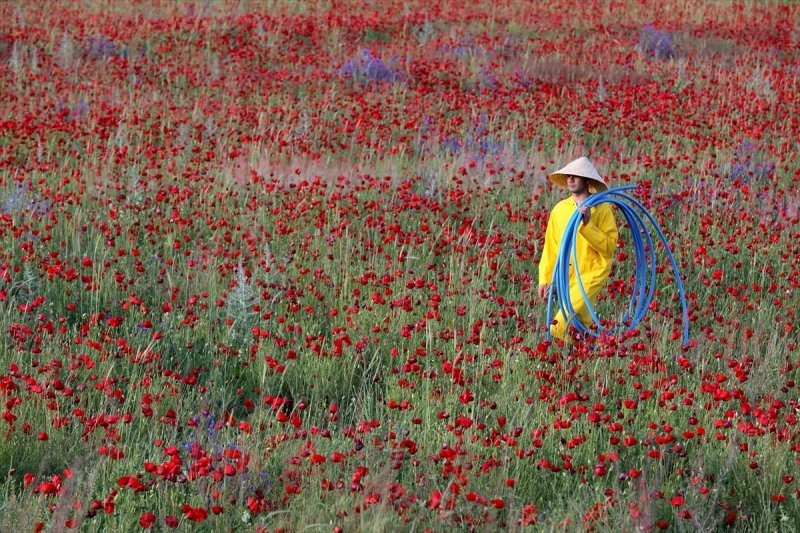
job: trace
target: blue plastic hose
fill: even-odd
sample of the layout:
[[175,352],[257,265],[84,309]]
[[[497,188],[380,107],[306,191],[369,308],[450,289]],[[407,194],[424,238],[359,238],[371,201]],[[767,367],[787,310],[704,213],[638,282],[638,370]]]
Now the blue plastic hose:
[[[571,318],[571,324],[580,334],[597,338],[608,333],[626,333],[632,331],[644,317],[652,301],[656,283],[656,256],[652,237],[644,220],[649,222],[665,249],[671,264],[681,300],[683,319],[683,345],[689,344],[689,323],[688,310],[683,286],[677,265],[663,232],[653,217],[640,202],[622,191],[634,189],[635,185],[612,188],[592,195],[580,205],[593,207],[606,202],[618,207],[623,214],[631,230],[634,253],[634,288],[626,314],[618,325],[605,328],[595,313],[587,295],[577,267],[580,263],[578,259],[576,241],[582,218],[580,212],[576,209],[567,224],[560,246],[549,290],[547,310],[547,324],[552,323],[552,303],[555,295],[565,295],[558,298],[558,305],[563,315]],[[570,258],[576,267],[575,272],[578,285],[587,308],[597,328],[593,331],[577,317],[569,297]],[[549,327],[545,338],[551,340]],[[627,323],[627,329],[622,330]]]

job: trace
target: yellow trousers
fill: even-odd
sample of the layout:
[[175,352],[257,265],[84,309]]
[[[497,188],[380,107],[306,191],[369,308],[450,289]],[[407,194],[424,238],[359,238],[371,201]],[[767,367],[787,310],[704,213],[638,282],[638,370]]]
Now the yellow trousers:
[[[590,328],[594,322],[581,292],[581,289],[576,279],[571,279],[569,289],[569,298],[576,316],[586,328]],[[566,319],[563,313],[559,310],[554,318],[555,324],[551,324],[550,329],[550,334],[552,338],[563,340],[564,342],[571,343],[572,339],[568,332],[568,328],[572,323],[572,317]],[[600,290],[601,286],[593,287],[586,287],[585,285],[584,289],[592,307]]]

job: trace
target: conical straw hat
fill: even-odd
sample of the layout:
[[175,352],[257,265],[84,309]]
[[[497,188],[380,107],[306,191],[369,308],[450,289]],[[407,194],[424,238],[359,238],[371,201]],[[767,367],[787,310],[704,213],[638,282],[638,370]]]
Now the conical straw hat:
[[561,169],[549,175],[549,179],[561,188],[567,188],[567,176],[576,176],[583,177],[590,180],[589,186],[590,192],[594,193],[608,189],[608,182],[602,177],[588,158],[584,156],[571,162]]

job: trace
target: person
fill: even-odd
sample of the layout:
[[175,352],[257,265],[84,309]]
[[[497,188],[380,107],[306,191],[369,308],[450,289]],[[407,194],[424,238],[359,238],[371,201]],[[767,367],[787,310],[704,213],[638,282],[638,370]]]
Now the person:
[[[582,204],[593,194],[608,189],[608,184],[587,157],[580,157],[559,170],[549,175],[549,179],[556,185],[569,191],[570,196],[558,202],[551,210],[546,229],[543,248],[539,264],[539,283],[537,292],[541,301],[547,300],[560,245],[568,223],[576,209],[582,217],[576,236],[577,268],[585,292],[590,304],[594,304],[610,273],[618,240],[618,230],[612,209],[608,203],[601,203],[591,208]],[[584,327],[588,328],[594,323],[577,280],[575,265],[570,264],[569,275],[569,295],[556,295],[560,298],[569,297],[576,316]],[[550,336],[571,344],[573,338],[567,334],[574,317],[567,317],[559,310],[550,326]]]

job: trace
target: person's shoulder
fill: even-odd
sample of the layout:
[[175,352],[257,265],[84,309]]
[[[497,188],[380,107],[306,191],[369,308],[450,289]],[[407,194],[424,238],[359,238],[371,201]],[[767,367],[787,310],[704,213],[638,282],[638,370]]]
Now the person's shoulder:
[[569,208],[574,206],[574,202],[573,202],[571,197],[569,196],[568,196],[558,201],[553,208],[553,210],[557,210]]

